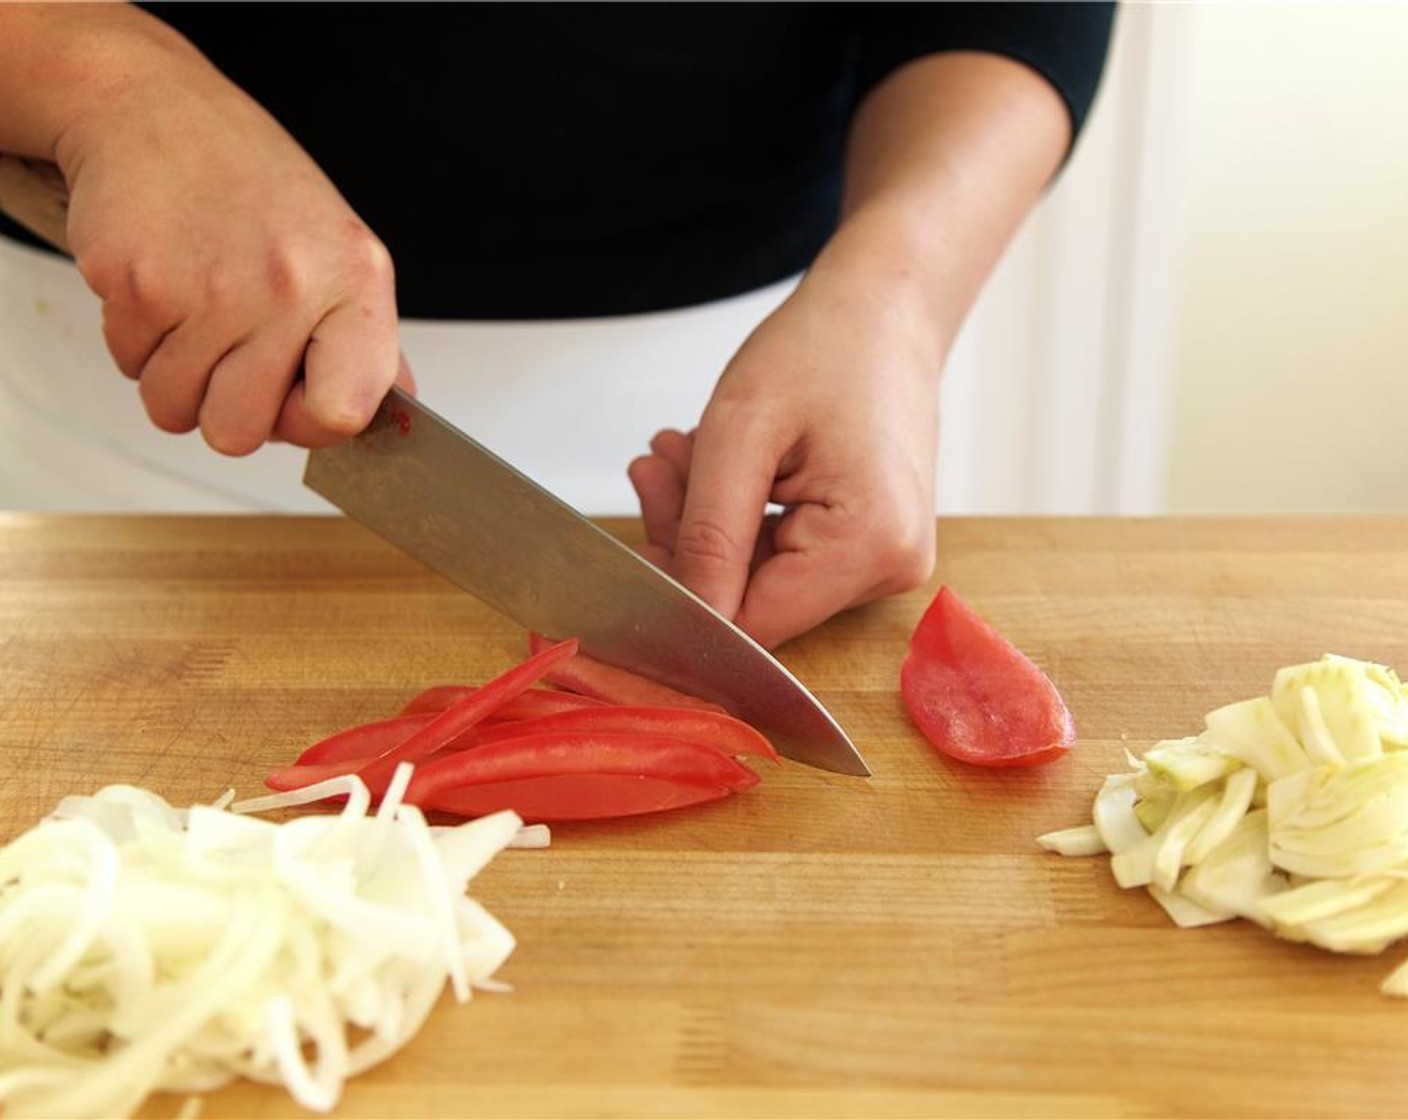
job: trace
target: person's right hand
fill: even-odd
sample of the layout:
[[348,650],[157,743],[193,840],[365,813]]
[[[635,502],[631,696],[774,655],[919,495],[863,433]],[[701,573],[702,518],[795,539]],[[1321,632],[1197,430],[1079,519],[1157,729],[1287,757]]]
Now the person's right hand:
[[272,438],[308,447],[327,445],[364,429],[392,381],[410,382],[399,348],[392,264],[387,251],[304,151],[276,121],[177,35],[157,24],[103,103],[73,120],[54,149],[69,190],[68,245],[85,280],[102,301],[105,340],[120,371],[138,382],[144,406],[155,426],[174,433],[199,429],[209,446],[228,455],[247,455]]

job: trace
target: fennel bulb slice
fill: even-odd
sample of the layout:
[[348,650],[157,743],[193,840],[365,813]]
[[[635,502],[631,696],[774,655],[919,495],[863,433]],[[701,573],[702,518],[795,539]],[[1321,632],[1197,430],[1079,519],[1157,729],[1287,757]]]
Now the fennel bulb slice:
[[[1130,770],[1107,777],[1093,803],[1091,824],[1046,834],[1041,846],[1065,856],[1108,854],[1115,881],[1124,888],[1144,887],[1179,927],[1190,927],[1242,917],[1282,937],[1342,953],[1375,954],[1408,935],[1408,691],[1393,670],[1372,662],[1328,654],[1321,660],[1278,670],[1267,694],[1227,704],[1209,713],[1199,735],[1154,743],[1140,759],[1126,753]],[[1382,993],[1408,997],[1407,962],[1382,982]]]

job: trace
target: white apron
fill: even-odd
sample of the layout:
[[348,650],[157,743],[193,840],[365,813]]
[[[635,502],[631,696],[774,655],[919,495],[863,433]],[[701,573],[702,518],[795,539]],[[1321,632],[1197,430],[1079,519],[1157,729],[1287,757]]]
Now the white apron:
[[[681,310],[615,317],[523,323],[402,321],[402,347],[417,378],[419,399],[567,501],[588,514],[636,514],[638,507],[624,470],[658,428],[694,426],[724,365],[753,328],[791,292],[796,278],[738,297]],[[220,456],[205,445],[198,432],[174,437],[150,425],[134,384],[118,372],[106,351],[100,328],[100,305],[70,263],[0,238],[0,509],[81,512],[328,512],[328,504],[300,484],[304,451],[274,444],[242,459]]]

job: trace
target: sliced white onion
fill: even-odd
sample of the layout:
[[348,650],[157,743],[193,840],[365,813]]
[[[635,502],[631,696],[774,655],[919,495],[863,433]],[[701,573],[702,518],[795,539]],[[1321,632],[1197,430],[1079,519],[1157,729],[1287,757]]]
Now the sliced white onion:
[[[419,810],[400,803],[411,774],[409,765],[398,771],[375,817],[365,785],[355,778],[337,778],[292,793],[176,809],[152,792],[129,786],[108,787],[91,796],[66,798],[49,818],[0,850],[0,1109],[8,1118],[37,1115],[128,1116],[152,1091],[200,1092],[240,1076],[283,1085],[302,1106],[320,1112],[335,1107],[347,1079],[397,1051],[419,1029],[449,979],[459,1001],[475,989],[504,990],[493,975],[515,947],[512,935],[464,892],[470,879],[508,845],[545,845],[546,832],[524,830],[518,816],[505,812],[455,827],[429,828]],[[275,823],[245,814],[345,796],[343,810]],[[351,1029],[369,1032],[352,1043]]]

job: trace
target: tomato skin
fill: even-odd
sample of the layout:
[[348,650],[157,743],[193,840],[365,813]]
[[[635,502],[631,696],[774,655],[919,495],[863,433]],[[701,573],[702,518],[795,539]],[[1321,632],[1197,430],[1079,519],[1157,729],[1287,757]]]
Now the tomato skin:
[[938,750],[958,760],[979,766],[1008,767],[1045,765],[1064,756],[1077,739],[1073,718],[1052,681],[1030,660],[946,586],[941,587],[913,633],[900,676],[902,698],[915,725]]
[[347,728],[307,748],[297,759],[297,765],[318,765],[371,759],[398,745],[433,719],[433,713],[428,713],[404,715],[389,719]]
[[300,763],[273,771],[265,777],[264,782],[267,787],[278,792],[283,792],[303,788],[324,780],[354,772],[357,760],[326,763]]
[[416,763],[447,746],[470,730],[508,701],[520,695],[539,680],[556,665],[572,657],[578,649],[576,639],[569,639],[546,647],[445,709],[406,739],[362,767],[358,773],[373,791],[385,789],[400,762],[406,761]]

